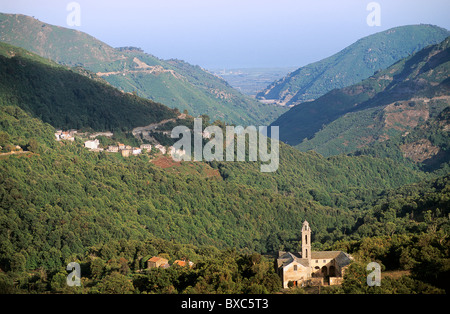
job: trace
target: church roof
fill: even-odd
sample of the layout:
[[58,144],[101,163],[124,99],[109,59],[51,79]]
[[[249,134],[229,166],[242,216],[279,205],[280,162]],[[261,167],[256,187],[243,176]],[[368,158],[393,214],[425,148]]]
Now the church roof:
[[277,263],[278,267],[284,267],[290,264],[295,261],[296,262],[306,267],[310,266],[308,265],[308,259],[303,259],[299,253],[295,253],[285,252],[280,251],[279,254],[279,258],[278,256]]
[[[337,264],[341,267],[348,265],[351,261],[351,257],[347,254],[341,251],[311,251],[311,259],[335,259]],[[277,261],[277,267],[284,267],[290,264],[294,261],[306,267],[310,266],[309,265],[309,260],[301,257],[301,253],[293,253],[289,252],[279,251]]]
[[[350,263],[352,258],[344,252],[340,251],[312,251],[309,258],[302,258],[302,254],[300,252],[294,253],[279,251],[278,254],[277,263],[278,267],[284,267],[290,264],[294,261],[306,267],[309,267],[309,261],[322,259],[323,260],[334,260],[336,264],[342,267],[346,266]],[[311,230],[308,222],[305,220],[302,226],[302,236],[306,240],[305,243],[307,242],[308,233],[310,235]],[[309,244],[307,247],[308,252],[311,249]],[[305,238],[304,236],[304,232],[308,232]],[[302,243],[302,248],[304,248],[304,243]]]
[[344,252],[341,252],[336,258],[336,263],[341,267],[347,266],[351,262],[352,258],[351,256]]
[[335,259],[337,264],[341,267],[348,265],[351,261],[351,257],[346,253],[341,251],[312,251],[311,254],[311,259]]
[[342,251],[312,251],[311,254],[311,259],[332,259],[337,257],[341,252]]

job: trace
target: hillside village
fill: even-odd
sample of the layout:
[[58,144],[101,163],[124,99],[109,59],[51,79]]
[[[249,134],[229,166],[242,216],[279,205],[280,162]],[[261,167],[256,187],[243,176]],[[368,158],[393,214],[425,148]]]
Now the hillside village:
[[[167,313],[180,302],[164,302],[158,294],[178,295],[191,301],[190,295],[239,295],[232,299],[237,308],[251,308],[248,295],[316,294],[448,294],[450,287],[450,94],[450,31],[429,25],[406,26],[404,32],[397,27],[380,37],[360,38],[357,49],[352,45],[331,57],[296,70],[273,82],[258,99],[247,100],[225,81],[179,59],[164,60],[135,48],[116,49],[77,30],[56,27],[27,16],[0,13],[0,221],[0,294],[111,294],[156,295],[154,304],[162,301]],[[267,142],[255,132],[258,145],[252,141],[251,125],[275,126],[281,132],[268,134]],[[261,166],[267,159],[276,159],[277,170],[265,173]],[[283,312],[284,299],[278,305],[271,302],[270,309]],[[207,154],[226,157],[210,161]],[[252,162],[252,148],[256,148],[256,162]],[[341,88],[334,85],[336,80],[346,85]]]
[[56,130],[55,137],[56,141],[75,141],[76,136],[84,142],[84,147],[94,152],[120,153],[124,157],[136,156],[145,153],[150,153],[153,149],[163,154],[164,155],[168,153],[171,157],[178,156],[182,156],[186,154],[186,151],[181,149],[176,150],[173,146],[166,147],[160,144],[153,145],[144,143],[137,147],[135,147],[118,142],[117,145],[109,145],[106,147],[102,147],[101,142],[95,137],[102,136],[109,137],[109,138],[113,137],[113,133],[109,132],[98,132],[91,134],[81,133],[74,129],[66,131],[60,130]]

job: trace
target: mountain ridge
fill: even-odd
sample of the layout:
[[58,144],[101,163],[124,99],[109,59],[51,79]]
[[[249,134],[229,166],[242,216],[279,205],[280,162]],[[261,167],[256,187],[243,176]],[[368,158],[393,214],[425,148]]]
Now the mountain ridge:
[[342,153],[348,153],[376,140],[384,140],[395,134],[408,131],[420,122],[438,114],[443,109],[449,105],[449,85],[448,74],[450,66],[449,47],[450,36],[439,44],[431,45],[408,57],[397,62],[385,70],[381,71],[361,82],[344,88],[331,91],[314,101],[301,104],[293,107],[279,118],[272,125],[280,125],[280,139],[304,151],[314,149],[327,156]]
[[[113,125],[128,129],[146,119],[145,113],[157,121],[162,117],[146,110],[159,108],[169,116],[176,112],[167,107],[117,90],[82,68],[67,68],[22,49],[3,43],[0,47],[0,150],[27,149],[23,154],[1,154],[0,162],[0,293],[13,293],[282,293],[271,255],[280,250],[298,251],[302,222],[308,219],[314,232],[310,241],[315,248],[326,250],[342,250],[358,258],[348,271],[343,287],[322,287],[327,292],[368,292],[365,280],[360,288],[352,278],[365,273],[357,268],[362,261],[375,260],[386,267],[411,271],[412,276],[395,280],[383,277],[383,290],[369,290],[373,292],[443,293],[442,289],[448,289],[448,281],[439,279],[448,275],[448,244],[450,179],[448,175],[438,178],[394,159],[369,155],[324,157],[314,151],[302,152],[280,142],[280,166],[276,173],[260,173],[258,162],[174,162],[163,165],[157,161],[169,157],[153,152],[127,158],[118,153],[94,152],[87,149],[82,141],[55,141],[55,126],[71,127],[77,119],[82,126],[109,128]],[[151,256],[164,256],[172,263],[177,259],[194,260],[194,268],[143,269]],[[66,268],[73,260],[82,266],[82,287],[68,287]],[[84,104],[86,112],[79,112]],[[348,89],[355,94],[359,89]]]
[[440,42],[450,35],[450,31],[433,25],[422,24],[395,27],[388,30],[364,37],[333,55],[329,57],[299,68],[279,80],[274,82],[264,90],[257,94],[257,98],[289,106],[316,99],[334,89],[342,88],[359,82],[374,74],[374,72],[384,69],[401,59],[431,44],[435,44]]
[[79,31],[52,25],[42,22],[25,15],[0,14],[0,41],[24,48],[39,55],[69,66],[82,66],[104,78],[110,84],[126,92],[134,92],[140,96],[182,111],[187,110],[193,116],[204,114],[208,115],[213,119],[219,119],[230,123],[246,125],[267,125],[287,109],[281,107],[267,105],[240,93],[229,85],[225,80],[211,74],[200,67],[191,65],[183,61],[174,59],[168,60],[162,60],[137,48],[128,49],[114,48],[87,34]]
[[101,80],[90,78],[88,73],[79,74],[80,70],[68,68],[38,56],[24,49],[0,42],[0,62],[2,70],[0,74],[0,87],[3,102],[16,105],[29,113],[58,128],[71,129],[91,128],[99,131],[104,130],[125,130],[170,118],[175,118],[178,113],[174,110],[153,101],[122,92]]

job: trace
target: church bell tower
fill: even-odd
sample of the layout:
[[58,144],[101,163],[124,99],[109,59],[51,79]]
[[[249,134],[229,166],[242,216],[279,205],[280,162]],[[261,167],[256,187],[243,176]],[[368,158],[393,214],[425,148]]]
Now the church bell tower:
[[302,227],[302,258],[305,259],[311,260],[311,230],[308,222],[305,220]]

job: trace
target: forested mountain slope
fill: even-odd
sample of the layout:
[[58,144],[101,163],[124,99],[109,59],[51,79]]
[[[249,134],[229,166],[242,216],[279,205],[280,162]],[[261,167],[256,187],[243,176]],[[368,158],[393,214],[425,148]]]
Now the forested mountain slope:
[[387,157],[395,160],[418,165],[425,171],[437,171],[444,174],[449,172],[450,152],[450,106],[442,111],[437,117],[431,118],[415,127],[412,131],[405,134],[395,136],[383,142],[375,142],[351,154],[353,155],[368,155],[378,157]]
[[385,69],[394,63],[432,44],[437,44],[450,35],[448,30],[436,26],[420,24],[422,25],[410,25],[397,27],[365,37],[335,54],[327,58],[297,69],[281,79],[273,83],[257,95],[258,98],[274,101],[281,104],[290,106],[316,99],[334,89],[339,89],[359,82],[374,74],[374,72]]
[[342,153],[349,153],[373,142],[385,140],[393,136],[407,132],[430,117],[435,117],[445,108],[449,106],[450,38],[436,45],[429,46],[409,57],[401,60],[388,68],[355,85],[332,91],[312,102],[308,102],[294,107],[284,114],[271,125],[280,125],[280,139],[304,151],[313,149],[327,156]]
[[15,105],[57,128],[73,129],[90,128],[98,131],[105,130],[129,130],[134,127],[146,125],[177,116],[176,111],[158,103],[129,94],[124,93],[100,80],[95,80],[33,54],[23,49],[6,44],[0,42],[0,100],[2,104]]
[[[324,290],[329,293],[376,292],[442,293],[449,283],[435,277],[448,274],[448,224],[449,183],[448,176],[424,172],[413,165],[385,154],[379,156],[363,153],[353,156],[340,155],[327,158],[313,152],[302,152],[280,142],[280,165],[275,173],[262,173],[258,162],[176,162],[159,153],[153,152],[125,158],[121,154],[89,151],[79,139],[72,141],[55,141],[55,127],[105,130],[117,128],[125,132],[135,126],[175,116],[179,113],[155,102],[118,91],[92,73],[80,68],[67,68],[17,47],[0,44],[0,293],[13,293],[275,293],[280,291],[280,280],[274,269],[271,254],[279,250],[298,251],[302,222],[308,219],[314,231],[312,241],[314,249],[343,249],[358,258],[341,288]],[[390,269],[403,269],[411,272],[411,276],[398,281],[386,279],[378,290],[370,290],[351,279],[359,275],[361,263],[375,259]],[[66,265],[74,261],[80,262],[82,270],[82,287],[69,287],[66,282]],[[150,256],[165,255],[172,265],[169,269],[142,270]],[[174,260],[184,258],[195,261],[194,268],[173,266]],[[436,117],[439,123],[447,120],[445,112]],[[9,148],[18,149],[20,153],[3,152]],[[429,140],[437,146],[442,137]],[[210,123],[204,116],[204,127]],[[214,122],[223,128],[224,122]],[[170,127],[181,121],[175,120]]]
[[267,125],[287,109],[276,106],[263,104],[241,93],[234,89],[222,79],[211,74],[198,66],[194,66],[180,60],[162,60],[144,52],[138,48],[128,47],[116,49],[83,32],[48,24],[27,16],[0,13],[0,41],[24,48],[41,56],[72,67],[81,66],[103,78],[112,85],[126,92],[134,92],[140,96],[182,111],[187,110],[193,116],[207,114],[213,119],[219,119],[226,122],[247,125]]
[[[134,101],[145,109],[155,106],[170,114],[170,110],[146,100],[117,92],[111,87],[75,73],[58,65],[41,63],[34,54],[3,44],[3,55],[13,52],[15,56],[3,56],[2,77],[7,76],[1,106],[1,147],[18,145],[30,153],[2,157],[2,210],[29,220],[16,225],[25,237],[38,221],[33,218],[44,213],[53,221],[36,228],[42,230],[35,254],[44,254],[49,247],[60,247],[69,253],[108,239],[156,237],[197,244],[212,243],[219,247],[233,246],[250,248],[260,251],[271,251],[280,238],[296,238],[301,222],[307,217],[318,225],[317,236],[332,226],[350,227],[354,221],[353,214],[346,209],[373,197],[383,189],[417,181],[424,177],[421,173],[391,161],[362,156],[326,159],[314,153],[302,153],[286,145],[281,145],[279,171],[271,174],[261,173],[257,162],[202,163],[175,163],[173,170],[162,168],[150,162],[150,155],[124,159],[120,155],[90,152],[78,141],[63,144],[54,140],[54,127],[41,121],[40,117],[57,126],[71,127],[69,117],[81,122],[83,126],[95,129],[121,120],[106,120],[105,125],[93,118],[99,107],[103,109],[101,116],[114,117],[114,104],[126,100],[124,109],[130,107]],[[66,97],[73,108],[73,116],[66,116],[57,106],[63,104],[64,96],[42,93],[55,84],[66,86],[62,93],[72,92],[75,98]],[[49,237],[60,232],[54,219],[74,222],[59,226],[65,228],[86,228],[78,231],[83,236],[77,239],[61,235],[49,242]],[[75,101],[77,96],[87,92],[96,103]],[[5,238],[17,250],[27,249],[14,239]],[[30,83],[25,88],[18,90],[7,82],[18,84]],[[88,112],[77,113],[76,108],[82,109],[82,103]],[[21,78],[14,82],[14,74]],[[108,110],[112,111],[111,115],[104,115]],[[54,103],[46,99],[57,99]]]
[[[262,265],[250,273],[244,272],[247,259],[243,252],[269,253],[279,250],[298,250],[302,222],[307,219],[314,227],[313,242],[315,248],[344,250],[363,260],[376,260],[391,269],[408,269],[421,280],[444,287],[446,283],[436,279],[432,274],[444,272],[446,237],[441,233],[448,229],[448,178],[406,186],[377,195],[369,192],[364,201],[354,201],[359,205],[351,210],[339,205],[324,206],[311,198],[298,196],[283,189],[276,191],[251,180],[235,180],[202,162],[176,163],[165,169],[150,161],[155,155],[124,159],[120,155],[90,152],[80,142],[64,143],[54,141],[54,128],[29,115],[16,106],[2,105],[0,115],[0,144],[20,144],[29,152],[18,155],[0,156],[0,247],[0,291],[69,291],[65,282],[58,279],[67,263],[74,260],[83,261],[84,292],[121,293],[134,290],[167,293],[172,290],[203,293],[226,292],[236,293],[261,292],[277,292],[279,285],[270,263],[253,254],[251,266]],[[328,176],[324,166],[332,166],[329,176],[348,177],[348,182],[334,188],[345,190],[355,184],[364,185],[367,192],[373,187],[370,177],[375,173],[382,175],[386,186],[397,186],[414,172],[393,163],[378,161],[358,163],[358,158],[329,159],[302,153],[290,148],[290,155],[283,154],[283,159],[291,158],[294,164],[304,164],[309,172],[290,174],[300,186],[302,179]],[[166,272],[139,272],[148,257],[164,253],[171,259],[189,258],[197,264],[193,270],[172,268]],[[407,278],[400,287],[414,291],[440,292]],[[251,163],[240,163],[237,173],[243,177],[258,177]],[[357,286],[349,279],[341,292],[366,288]],[[432,261],[420,253],[433,246]],[[214,278],[222,274],[224,285],[216,285]],[[285,169],[281,174],[272,174],[272,180],[286,176]],[[309,189],[310,181],[306,180],[299,188]],[[257,290],[250,290],[251,282],[260,285]],[[257,276],[248,283],[241,276],[249,277]],[[225,250],[230,247],[239,249],[240,253]],[[10,283],[13,278],[21,278],[16,284]],[[366,171],[366,178],[356,178]],[[241,266],[229,269],[235,262]],[[436,267],[426,271],[423,267]]]

